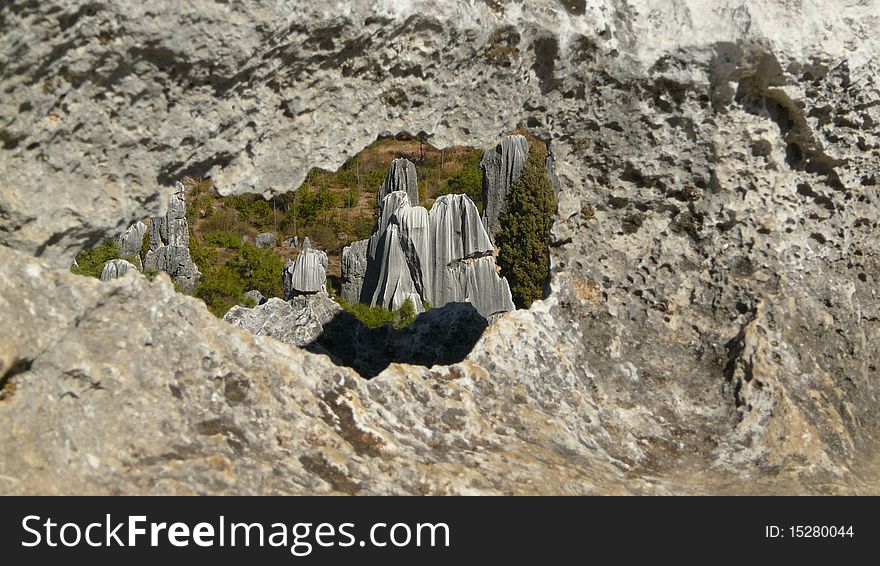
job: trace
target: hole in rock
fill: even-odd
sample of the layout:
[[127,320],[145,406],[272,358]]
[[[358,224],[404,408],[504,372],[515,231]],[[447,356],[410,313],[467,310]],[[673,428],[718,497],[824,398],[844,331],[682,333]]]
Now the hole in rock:
[[17,375],[28,371],[31,369],[33,361],[28,359],[17,359],[11,363],[10,367],[6,368],[0,359],[0,401],[8,400],[13,396],[15,389],[15,382],[11,379]]
[[549,290],[549,243],[559,185],[546,143],[519,129],[488,148],[454,147],[437,149],[420,138],[403,135],[379,139],[333,172],[313,168],[297,190],[267,198],[251,194],[220,197],[209,178],[187,177],[177,182],[165,216],[136,222],[126,232],[78,255],[72,271],[109,280],[135,270],[150,278],[163,271],[170,276],[178,290],[204,300],[211,312],[235,325],[330,356],[338,364],[353,368],[367,378],[376,375],[394,361],[428,366],[458,362],[465,358],[488,325],[504,312],[528,307]]

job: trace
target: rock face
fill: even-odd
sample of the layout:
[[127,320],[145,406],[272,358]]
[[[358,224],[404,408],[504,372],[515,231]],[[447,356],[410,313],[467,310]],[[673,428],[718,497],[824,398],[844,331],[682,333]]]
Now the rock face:
[[275,297],[270,298],[263,303],[253,308],[235,306],[223,316],[223,320],[258,335],[270,336],[282,342],[299,346],[305,346],[317,340],[323,331],[323,327],[342,311],[341,307],[323,292],[309,295],[299,295],[288,301]]
[[192,293],[200,278],[201,274],[190,256],[189,247],[189,230],[186,218],[185,188],[179,182],[175,184],[175,190],[169,197],[166,216],[152,218],[150,222],[150,249],[144,257],[144,270],[153,269],[166,272],[186,293]]
[[340,296],[350,303],[356,303],[360,301],[365,276],[367,267],[367,253],[369,245],[369,239],[356,241],[343,248],[342,257],[341,276],[341,287]]
[[[14,0],[3,5],[0,82],[0,381],[6,386],[0,408],[0,452],[2,493],[435,493],[878,493],[880,306],[878,302],[880,127],[880,19],[873,3],[695,1],[563,2],[351,2],[297,3],[257,0],[248,3],[92,2]],[[335,359],[239,329],[213,317],[197,299],[176,293],[165,277],[100,281],[64,273],[77,251],[118,234],[138,218],[163,215],[162,186],[186,174],[210,175],[222,193],[273,193],[297,186],[311,166],[334,170],[381,134],[422,133],[433,145],[487,147],[519,123],[550,142],[561,187],[551,249],[550,297],[489,325],[464,359],[448,366],[392,363],[368,381]]]
[[381,204],[385,197],[389,194],[396,191],[402,191],[406,193],[411,206],[418,206],[419,202],[419,196],[417,174],[415,166],[412,162],[404,158],[397,158],[392,161],[389,172],[384,180],[383,185],[377,193],[377,204]]
[[295,261],[288,260],[283,270],[282,281],[285,297],[290,300],[298,295],[322,292],[326,293],[326,272],[328,261],[326,253],[319,250],[312,249],[308,238],[305,237],[302,250]]
[[122,234],[117,238],[117,242],[120,248],[122,255],[131,256],[139,254],[142,246],[144,237],[147,231],[147,226],[142,222],[138,221],[133,224]]
[[271,232],[258,234],[255,238],[255,243],[256,247],[261,248],[269,248],[274,247],[277,243],[277,238],[275,234]]
[[466,195],[443,195],[435,201],[429,213],[424,207],[410,206],[406,191],[395,191],[386,195],[380,203],[375,230],[365,245],[357,241],[344,251],[342,269],[343,295],[349,302],[359,288],[359,302],[389,309],[399,309],[407,300],[411,301],[417,312],[421,312],[426,301],[437,307],[453,302],[471,302],[484,317],[514,309],[507,280],[497,274],[492,254],[494,250],[474,204]]
[[525,137],[521,135],[509,135],[503,137],[500,143],[494,148],[485,152],[480,164],[483,172],[483,220],[486,228],[493,240],[500,226],[500,220],[506,211],[507,197],[511,187],[521,176],[524,165],[528,158],[529,144]]
[[112,259],[104,263],[103,269],[99,279],[102,281],[108,281],[120,277],[129,271],[137,271],[137,267],[133,264],[123,259]]

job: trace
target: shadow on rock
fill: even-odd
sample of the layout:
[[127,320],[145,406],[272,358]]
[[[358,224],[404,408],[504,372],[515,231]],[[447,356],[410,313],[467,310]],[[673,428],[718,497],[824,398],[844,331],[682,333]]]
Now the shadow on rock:
[[462,361],[470,352],[489,323],[470,303],[449,303],[441,307],[433,309],[419,315],[413,323],[398,330],[389,325],[371,329],[349,312],[341,311],[325,324],[322,331],[315,340],[304,346],[308,351],[329,355],[337,365],[350,367],[366,378],[375,377],[392,362],[426,366],[451,364]]

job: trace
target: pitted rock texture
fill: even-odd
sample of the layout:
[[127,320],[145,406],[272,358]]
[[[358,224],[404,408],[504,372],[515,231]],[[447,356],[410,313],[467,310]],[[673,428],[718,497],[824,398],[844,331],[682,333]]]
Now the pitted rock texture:
[[[0,400],[0,492],[23,493],[877,493],[878,340],[880,113],[878,14],[873,3],[696,1],[568,2],[344,2],[303,4],[288,1],[104,3],[12,0],[3,11],[0,125],[0,373],[15,389]],[[520,124],[549,143],[561,187],[550,249],[552,270],[548,299],[497,318],[460,363],[432,368],[394,362],[369,381],[327,357],[235,328],[212,317],[198,300],[174,293],[166,276],[99,281],[64,273],[77,251],[117,235],[139,218],[163,216],[169,183],[186,174],[209,174],[221,191],[273,193],[297,186],[311,166],[334,169],[381,134],[411,133],[441,147],[454,144],[487,147]]]
[[528,158],[529,144],[525,137],[521,135],[504,136],[501,141],[496,147],[485,152],[480,164],[483,172],[483,218],[484,224],[493,241],[500,227],[500,221],[507,210],[507,198],[512,185],[521,177],[525,163]]
[[120,277],[129,271],[138,271],[137,267],[133,264],[123,259],[112,259],[104,263],[103,269],[99,279],[102,281],[108,281]]
[[151,218],[149,227],[150,247],[143,260],[144,269],[167,272],[185,293],[192,293],[201,278],[201,274],[191,257],[189,249],[189,230],[186,213],[185,188],[179,182],[175,184],[175,191],[169,196],[166,216]]

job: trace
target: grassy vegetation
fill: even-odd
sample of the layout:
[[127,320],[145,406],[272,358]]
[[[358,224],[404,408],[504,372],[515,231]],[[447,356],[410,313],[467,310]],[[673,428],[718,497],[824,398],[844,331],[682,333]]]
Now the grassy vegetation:
[[518,308],[527,308],[536,300],[542,298],[544,286],[549,276],[549,255],[548,244],[556,207],[556,197],[547,173],[545,162],[548,153],[545,145],[536,139],[529,139],[530,147],[529,156],[520,179],[512,185],[508,198],[507,212],[501,219],[497,239],[499,246],[498,262],[503,276],[507,277],[514,302]]
[[386,324],[390,324],[395,328],[402,328],[414,322],[417,316],[414,304],[409,300],[405,301],[403,305],[397,310],[389,310],[379,306],[371,306],[360,303],[351,304],[344,299],[335,295],[331,295],[340,305],[345,310],[356,316],[359,320],[369,327],[374,328],[380,327]]
[[71,272],[80,275],[90,276],[98,278],[101,276],[104,263],[112,259],[123,259],[136,265],[140,264],[137,257],[121,255],[120,247],[114,238],[103,242],[96,247],[84,250],[77,255],[76,260],[76,264],[71,268]]

